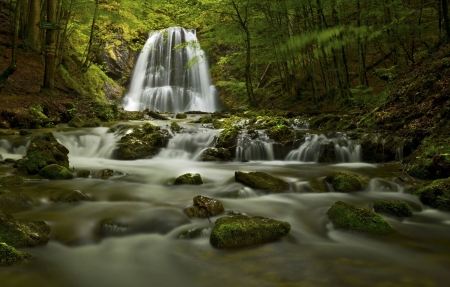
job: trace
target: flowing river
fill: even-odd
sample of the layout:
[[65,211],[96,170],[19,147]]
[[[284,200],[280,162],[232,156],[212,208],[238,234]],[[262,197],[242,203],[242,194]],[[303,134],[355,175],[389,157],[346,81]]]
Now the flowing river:
[[[332,164],[296,161],[264,160],[236,161],[227,163],[195,161],[196,155],[205,147],[212,146],[218,131],[177,120],[189,132],[174,137],[166,149],[152,159],[121,161],[113,159],[115,143],[119,136],[107,132],[107,128],[66,129],[53,132],[56,138],[70,150],[69,157],[71,168],[91,170],[91,177],[62,181],[30,181],[24,186],[6,188],[13,192],[23,192],[34,200],[29,206],[15,207],[1,206],[2,211],[12,213],[16,219],[24,221],[43,220],[52,227],[48,245],[21,249],[37,256],[26,264],[0,268],[1,286],[30,286],[41,287],[62,286],[72,287],[207,286],[448,286],[450,259],[450,213],[435,210],[421,204],[417,197],[407,193],[398,178],[400,165],[396,163],[370,164],[360,162]],[[208,220],[187,217],[184,212],[197,194],[219,199],[226,209],[290,222],[292,228],[288,236],[272,243],[236,249],[216,249],[210,245],[209,238],[216,216]],[[385,217],[398,232],[388,235],[373,235],[336,229],[331,224],[326,213],[333,203],[340,200],[369,208],[376,199],[401,199],[412,207],[414,214],[411,218]],[[314,193],[309,182],[320,180],[332,171],[347,171],[368,178],[364,191],[348,194],[332,192]],[[247,187],[234,181],[234,171],[262,171],[279,177],[290,183],[290,191],[279,194],[268,194]],[[3,136],[0,148],[3,158],[11,157],[20,158],[29,143],[27,137]],[[205,184],[198,186],[182,185],[177,187],[169,184],[178,176],[188,172],[201,174]],[[87,195],[90,200],[72,203],[59,203],[52,201],[62,193],[77,190]],[[108,180],[100,180],[100,171],[106,168],[114,170],[116,174]],[[12,170],[10,166],[0,165],[0,172],[4,175]],[[163,126],[167,123],[155,121],[151,123]]]

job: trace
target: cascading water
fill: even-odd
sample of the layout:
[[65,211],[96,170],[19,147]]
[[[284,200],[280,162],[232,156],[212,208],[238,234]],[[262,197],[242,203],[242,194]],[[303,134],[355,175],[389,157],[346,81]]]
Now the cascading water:
[[351,140],[348,139],[344,136],[340,136],[328,138],[328,137],[322,134],[321,135],[315,134],[310,134],[305,138],[305,142],[297,149],[292,151],[287,155],[286,160],[289,161],[316,162],[320,161],[320,157],[324,155],[326,145],[332,145],[334,150],[334,154],[336,162],[362,162],[362,147],[356,144]]
[[1,155],[0,159],[2,158],[7,159],[5,158],[19,159],[26,154],[27,149],[30,143],[30,141],[29,140],[19,145],[14,146],[9,140],[3,139],[1,140],[0,141],[0,155]]
[[237,140],[236,155],[236,159],[239,160],[245,159],[248,160],[274,160],[273,143],[265,133],[261,132],[257,132],[258,134],[253,137],[249,135],[247,131],[243,131],[239,136]]
[[142,111],[146,109],[165,112],[182,112],[196,110],[208,112],[215,112],[219,106],[218,96],[210,76],[207,62],[203,51],[199,48],[195,30],[189,30],[179,27],[172,27],[165,30],[152,32],[149,37],[137,61],[134,71],[129,92],[124,99],[124,109],[131,111]]

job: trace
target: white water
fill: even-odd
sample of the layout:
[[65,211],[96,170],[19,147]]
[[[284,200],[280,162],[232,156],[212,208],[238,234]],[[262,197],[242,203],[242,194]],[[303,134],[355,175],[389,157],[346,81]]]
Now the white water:
[[212,82],[204,52],[199,47],[195,31],[177,27],[172,27],[165,30],[152,32],[149,37],[139,57],[134,70],[129,92],[124,99],[124,109],[131,111],[142,111],[146,109],[165,112],[181,112],[197,110],[198,111],[213,112],[219,109],[219,102],[217,92]]
[[240,160],[244,159],[249,160],[274,160],[273,142],[264,132],[258,131],[258,135],[256,138],[252,139],[250,135],[248,135],[247,131],[242,131],[237,140],[236,155],[236,160]]
[[30,141],[28,140],[16,146],[8,140],[6,139],[0,139],[0,153],[1,157],[0,158],[7,159],[7,158],[14,159],[16,160],[21,158],[25,155],[27,150],[30,143]]

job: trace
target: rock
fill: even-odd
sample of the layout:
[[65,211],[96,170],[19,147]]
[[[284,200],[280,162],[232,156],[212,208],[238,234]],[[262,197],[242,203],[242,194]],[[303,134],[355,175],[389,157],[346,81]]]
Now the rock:
[[160,149],[166,147],[168,142],[171,137],[167,130],[163,130],[159,127],[148,123],[140,127],[136,128],[130,133],[126,135],[121,138],[118,144],[118,158],[124,160],[132,160],[146,158],[150,158],[159,153]]
[[7,176],[0,178],[0,185],[3,186],[17,186],[24,185],[25,183],[24,178],[20,176],[14,175],[9,175],[11,176]]
[[289,190],[289,184],[281,179],[277,178],[265,173],[261,172],[247,172],[235,171],[235,182],[239,182],[251,187],[265,190],[270,192],[279,193]]
[[203,184],[203,181],[200,175],[201,174],[195,173],[196,174],[191,173],[187,173],[178,177],[173,184],[176,185],[181,185],[185,184],[194,185],[199,185]]
[[101,125],[101,123],[100,119],[96,118],[93,118],[85,120],[82,126],[83,127],[100,127]]
[[9,158],[5,158],[3,162],[6,164],[15,164],[17,161],[13,159]]
[[55,138],[52,133],[44,133],[36,136],[32,139],[26,155],[23,159],[17,162],[17,169],[20,174],[29,174],[31,175],[38,174],[41,169],[49,165],[53,164],[57,164],[64,167],[69,168],[69,161],[67,156],[69,152],[67,148],[60,144]]
[[66,202],[68,203],[82,201],[87,201],[88,199],[88,197],[80,191],[79,190],[75,190],[75,191],[65,193],[58,198],[58,201],[61,202]]
[[32,131],[27,130],[23,129],[21,129],[20,131],[19,129],[19,134],[22,136],[26,136],[34,134],[34,132]]
[[162,120],[169,120],[168,118],[153,111],[151,111],[147,109],[143,111],[145,112],[144,113],[151,117],[155,119]]
[[85,178],[89,178],[91,174],[92,173],[88,170],[81,170],[77,171],[77,177]]
[[325,181],[329,183],[333,186],[334,191],[339,192],[352,192],[361,191],[362,189],[362,184],[359,178],[355,175],[343,172],[335,172],[325,178]]
[[104,169],[103,171],[102,169],[101,175],[101,179],[106,180],[107,180],[111,177],[114,176],[114,171],[110,169]]
[[8,192],[0,195],[0,206],[9,206],[7,207],[16,206],[31,206],[33,203],[33,199],[25,194],[18,192]]
[[318,159],[319,164],[320,163],[335,163],[336,161],[335,146],[334,142],[330,140],[325,143],[321,144],[320,151]]
[[272,126],[265,130],[266,134],[273,140],[276,142],[280,143],[291,142],[293,141],[294,133],[292,129],[285,125],[279,125],[275,126]]
[[1,242],[0,243],[0,266],[9,266],[14,264],[23,262],[26,259],[34,257],[29,253],[19,251],[5,243]]
[[333,223],[336,228],[351,230],[362,232],[381,234],[386,234],[394,232],[395,230],[383,217],[378,214],[374,212],[355,205],[340,201],[337,201],[328,211],[327,213],[330,219]]
[[71,127],[79,128],[82,127],[84,125],[84,121],[79,115],[75,115],[69,122],[68,124],[70,128]]
[[273,241],[288,234],[291,227],[289,223],[262,217],[251,217],[243,215],[223,216],[216,221],[210,238],[210,242],[213,246],[218,248],[237,247],[259,244]]
[[11,246],[16,248],[27,247],[32,247],[41,244],[47,243],[49,239],[48,236],[50,232],[50,227],[43,221],[34,221],[30,223],[23,223],[16,221],[12,215],[6,214],[0,214],[0,242],[3,242]]
[[200,158],[200,161],[231,161],[233,160],[231,154],[229,150],[224,148],[207,148],[202,154]]
[[414,191],[414,194],[419,196],[421,202],[432,207],[445,211],[450,211],[450,178],[445,179],[440,179],[433,181],[433,182]]
[[134,51],[130,48],[129,43],[124,39],[122,33],[116,33],[111,40],[111,42],[104,43],[100,49],[98,49],[98,53],[95,60],[97,64],[101,65],[105,70],[107,76],[125,86],[130,76],[137,57],[139,53]]
[[193,198],[194,206],[188,207],[186,210],[187,215],[191,217],[207,218],[218,215],[224,213],[224,208],[222,203],[212,198],[205,197],[203,196],[199,195]]
[[9,129],[11,128],[10,124],[6,121],[4,121],[0,120],[0,129]]
[[423,154],[416,159],[412,166],[408,169],[407,173],[412,176],[422,179],[437,179],[446,178],[450,177],[450,154],[436,154],[430,157],[429,157],[425,151]]
[[186,119],[187,118],[187,114],[176,114],[175,118],[178,119]]
[[72,172],[65,167],[64,167],[57,164],[53,164],[45,167],[38,173],[42,177],[53,180],[63,180],[72,179],[73,177]]
[[175,132],[179,133],[181,130],[181,128],[176,122],[172,122],[170,126],[171,130],[174,132]]
[[180,239],[193,239],[197,238],[206,237],[208,234],[212,229],[210,228],[197,228],[193,229],[187,230],[181,233],[178,237]]
[[218,148],[235,149],[237,141],[237,138],[239,134],[239,129],[235,127],[230,127],[223,130],[218,137],[216,147]]
[[378,200],[373,203],[374,211],[378,213],[383,213],[399,217],[408,217],[413,215],[412,211],[410,207],[406,202],[399,200]]
[[0,189],[0,196],[4,194],[10,193],[10,191],[5,189]]

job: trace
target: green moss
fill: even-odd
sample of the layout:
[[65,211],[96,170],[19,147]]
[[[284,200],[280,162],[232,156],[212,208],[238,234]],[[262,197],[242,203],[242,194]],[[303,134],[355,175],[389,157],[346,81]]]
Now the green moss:
[[71,128],[72,127],[79,128],[83,126],[84,125],[84,121],[79,115],[75,115],[72,119],[68,124]]
[[201,156],[200,161],[230,161],[233,159],[229,150],[224,148],[210,148],[206,150],[205,150]]
[[176,114],[175,118],[178,119],[186,119],[187,118],[187,114]]
[[239,129],[236,127],[228,127],[221,132],[217,140],[216,147],[219,148],[233,148],[235,147],[237,142],[237,138],[239,134]]
[[277,142],[283,143],[288,141],[293,140],[294,133],[292,129],[285,125],[276,125],[278,126],[273,126],[267,129],[266,130],[266,134],[272,139]]
[[61,180],[72,179],[73,177],[72,173],[65,167],[56,164],[52,164],[45,167],[39,172],[39,175],[45,178],[53,180]]
[[291,228],[289,223],[262,217],[250,217],[242,215],[220,217],[216,222],[210,238],[210,243],[215,247],[221,248],[234,247],[238,247],[259,244],[273,241],[288,234]]
[[194,174],[190,173],[186,173],[178,177],[173,184],[176,185],[181,185],[185,184],[194,185],[199,185],[203,184],[203,181],[199,173]]
[[177,133],[181,131],[181,127],[175,122],[172,122],[170,126],[170,127],[173,132],[177,132]]
[[73,202],[84,201],[88,200],[88,197],[80,191],[79,190],[75,190],[75,191],[65,193],[58,198],[58,201],[61,202],[66,202],[70,203]]
[[411,166],[407,171],[409,175],[423,179],[438,179],[450,177],[450,147],[447,142],[435,142],[431,140],[424,140],[421,146],[408,157],[407,161]]
[[19,251],[5,243],[1,242],[0,243],[0,266],[9,266],[14,264],[23,262],[26,259],[33,257],[30,253],[23,252]]
[[0,196],[1,196],[5,194],[10,193],[10,191],[5,189],[0,189]]
[[329,209],[327,213],[330,219],[333,223],[336,228],[339,228],[363,232],[381,234],[386,234],[394,232],[395,230],[383,217],[376,213],[358,206],[347,203],[346,202],[338,201]]
[[14,175],[10,175],[12,176],[8,176],[0,178],[0,185],[3,186],[15,186],[24,185],[25,183],[24,178],[23,178],[20,176]]
[[445,179],[440,179],[436,180],[431,183],[416,190],[414,194],[418,195],[421,201],[425,204],[438,209],[446,211],[450,211],[450,178]]
[[0,206],[29,206],[33,204],[33,199],[28,196],[22,193],[16,192],[11,192],[0,195]]
[[347,173],[341,172],[335,172],[325,178],[325,181],[331,184],[336,192],[353,192],[362,190],[362,184],[359,178],[355,175]]
[[0,214],[0,242],[3,242],[11,246],[16,248],[25,247],[31,247],[36,245],[45,243],[49,240],[48,235],[50,231],[50,227],[43,221],[36,221],[29,223],[23,223],[16,221],[12,215],[6,214]]
[[246,172],[237,171],[235,174],[235,182],[239,182],[251,187],[265,190],[270,192],[279,193],[289,190],[289,184],[281,179],[277,178],[265,173],[259,172]]
[[373,203],[374,211],[378,213],[383,213],[399,217],[408,217],[413,215],[412,211],[410,207],[406,202],[399,200],[378,200]]
[[100,127],[101,125],[101,121],[97,118],[93,118],[85,120],[82,126],[83,127]]

